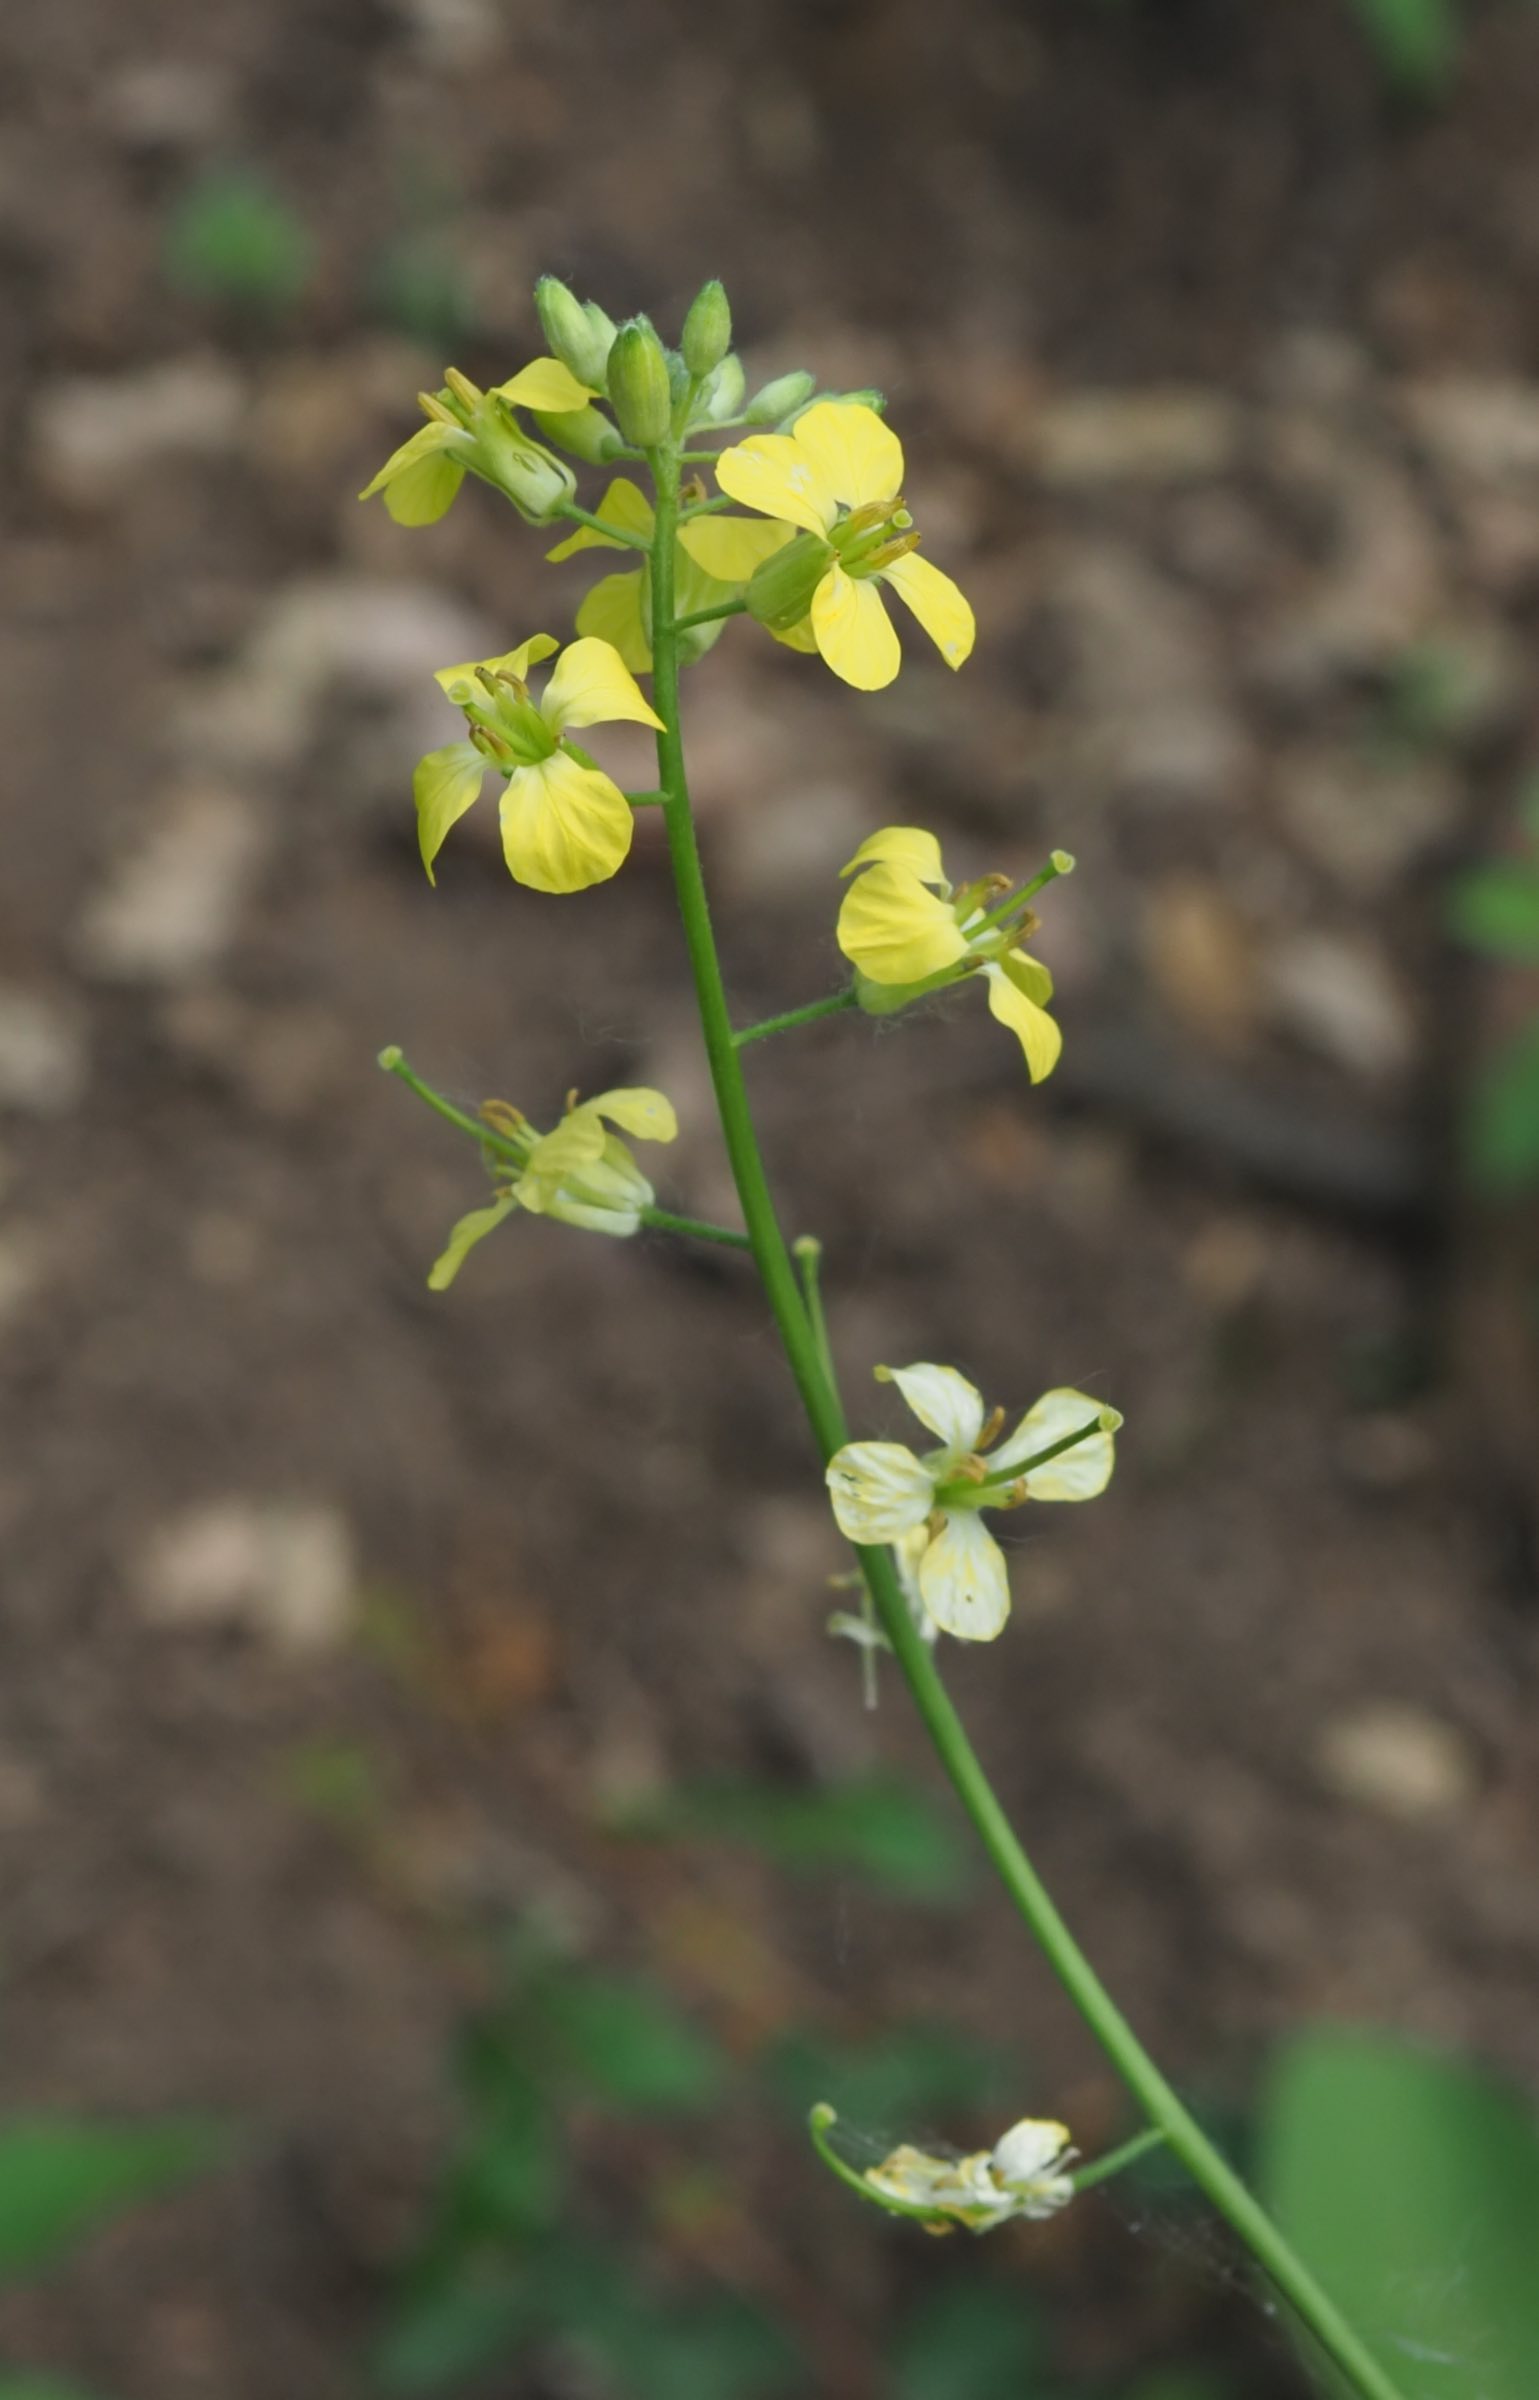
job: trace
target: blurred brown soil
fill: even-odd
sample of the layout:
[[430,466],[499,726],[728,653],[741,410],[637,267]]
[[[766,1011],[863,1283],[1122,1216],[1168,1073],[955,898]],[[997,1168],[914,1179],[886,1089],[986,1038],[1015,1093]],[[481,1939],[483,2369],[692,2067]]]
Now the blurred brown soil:
[[[1531,1234],[1460,1199],[1452,1138],[1462,1080],[1515,995],[1483,981],[1444,940],[1447,877],[1502,832],[1536,737],[1531,637],[1539,586],[1539,24],[1521,8],[1482,11],[1450,105],[1418,116],[1386,102],[1338,7],[843,4],[501,9],[483,0],[284,0],[268,7],[55,0],[0,27],[0,363],[11,562],[0,621],[8,863],[0,892],[0,1535],[0,1995],[9,2104],[222,2108],[254,2129],[241,2171],[98,2244],[68,2276],[0,2308],[0,2348],[133,2400],[320,2400],[357,2390],[357,2355],[444,2121],[442,2036],[478,1983],[474,1929],[540,1904],[609,1956],[660,1969],[745,2049],[803,2017],[844,2033],[928,2012],[1019,2050],[1025,2098],[1113,2127],[1106,2077],[1000,1902],[937,1923],[850,1882],[801,1889],[731,1858],[642,1856],[600,1830],[613,1800],[706,1771],[802,1782],[926,1756],[895,1691],[872,1719],[823,1623],[838,1556],[782,1367],[746,1274],[721,1255],[511,1227],[438,1299],[421,1282],[448,1223],[479,1196],[475,1158],[372,1068],[386,1040],[455,1092],[552,1112],[569,1084],[662,1083],[686,1120],[659,1196],[705,1215],[731,1212],[653,829],[614,885],[565,904],[514,892],[472,821],[427,891],[408,834],[408,773],[438,725],[426,669],[566,616],[585,583],[472,491],[438,530],[408,536],[353,500],[440,362],[370,310],[381,251],[438,202],[481,322],[460,363],[505,372],[529,351],[538,270],[670,323],[703,273],[726,276],[751,366],[887,387],[928,541],[975,592],[984,636],[965,679],[919,657],[869,704],[734,627],[693,681],[691,758],[735,1003],[747,1018],[832,987],[836,869],[866,829],[919,817],[967,872],[1077,853],[1042,933],[1068,1032],[1063,1072],[1035,1095],[980,1004],[877,1028],[842,1019],[752,1056],[785,1221],[825,1238],[838,1351],[861,1419],[873,1360],[951,1358],[1007,1404],[1070,1381],[1114,1397],[1129,1425],[1112,1494],[1022,1533],[1008,1639],[947,1665],[1001,1788],[1106,1974],[1177,2074],[1241,2096],[1268,2036],[1323,2010],[1462,2041],[1539,2080],[1539,1757],[1533,1734]],[[319,279],[298,317],[268,331],[167,289],[159,229],[190,173],[224,156],[259,162],[313,226]],[[869,2336],[910,2266],[759,2125],[741,2205],[771,2282]],[[1193,2332],[1209,2300],[1139,2268],[1112,2221],[1022,2259],[1066,2292],[1110,2274],[1142,2296],[1079,2344],[1107,2372]]]

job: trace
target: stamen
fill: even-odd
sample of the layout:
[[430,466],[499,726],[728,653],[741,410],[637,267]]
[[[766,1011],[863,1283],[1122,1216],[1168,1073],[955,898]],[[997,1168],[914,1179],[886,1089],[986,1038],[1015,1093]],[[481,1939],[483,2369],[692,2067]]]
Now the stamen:
[[445,370],[444,383],[451,393],[469,409],[475,409],[485,397],[482,391],[457,368],[450,367]]
[[984,1452],[994,1443],[1003,1427],[1006,1413],[1002,1405],[996,1404],[987,1418],[975,1445],[975,1452]]

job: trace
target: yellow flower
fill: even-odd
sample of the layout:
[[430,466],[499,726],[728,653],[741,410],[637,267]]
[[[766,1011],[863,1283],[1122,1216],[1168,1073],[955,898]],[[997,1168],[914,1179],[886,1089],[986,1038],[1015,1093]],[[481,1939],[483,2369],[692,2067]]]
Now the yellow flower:
[[877,1368],[877,1378],[895,1383],[912,1411],[941,1445],[921,1455],[899,1442],[871,1441],[847,1443],[832,1457],[825,1475],[837,1523],[847,1539],[859,1545],[890,1544],[898,1548],[900,1572],[912,1576],[920,1601],[938,1628],[962,1640],[993,1640],[1004,1627],[1011,1605],[1005,1559],[979,1512],[1012,1508],[1028,1500],[1084,1501],[1104,1491],[1113,1470],[1118,1411],[1069,1386],[1045,1393],[997,1450],[989,1450],[1003,1420],[999,1410],[988,1421],[977,1389],[953,1368],[923,1362],[904,1369]]
[[1008,878],[988,878],[955,892],[945,877],[937,838],[923,828],[894,826],[868,837],[841,872],[856,875],[842,903],[837,926],[838,946],[857,969],[862,1003],[873,1013],[887,1013],[922,993],[977,973],[985,978],[990,1009],[1019,1039],[1033,1083],[1050,1073],[1061,1053],[1062,1033],[1047,1008],[1054,989],[1050,972],[1017,945],[1037,924],[1025,903],[1036,888],[1072,867],[1068,853],[1054,852],[1050,868],[1010,899]]
[[[675,615],[682,617],[729,602],[757,565],[785,539],[782,529],[755,520],[706,518],[680,526],[675,549]],[[609,640],[632,673],[649,672],[652,666],[650,577],[645,566],[601,578],[587,594],[576,615],[577,631]],[[638,486],[624,477],[610,483],[594,512],[608,525],[651,542],[656,513]],[[607,537],[594,526],[583,526],[546,554],[555,563],[593,547],[628,549],[632,544]],[[725,629],[726,619],[688,628],[680,638],[682,655],[691,661],[702,656]]]
[[864,2180],[879,2198],[892,2200],[905,2209],[922,2209],[938,2221],[926,2229],[944,2233],[957,2225],[982,2233],[1014,2218],[1043,2219],[1064,2207],[1074,2196],[1074,2182],[1067,2171],[1074,2156],[1068,2128],[1055,2121],[1024,2119],[1010,2127],[990,2152],[948,2159],[904,2143],[878,2166],[866,2169]]
[[585,411],[594,395],[555,358],[537,359],[504,384],[483,392],[455,369],[446,370],[445,387],[438,395],[419,394],[419,402],[430,421],[398,448],[360,494],[362,500],[382,493],[389,513],[397,523],[411,527],[438,521],[449,509],[468,471],[503,491],[534,522],[548,521],[576,489],[572,472],[523,430],[513,412],[517,406],[562,413]]
[[[715,466],[722,491],[784,526],[783,542],[804,535],[809,597],[804,610],[813,643],[834,672],[860,690],[880,689],[896,678],[901,661],[898,641],[878,588],[883,582],[899,594],[953,669],[962,665],[973,649],[976,621],[958,586],[917,552],[918,537],[901,497],[904,462],[900,443],[876,412],[862,403],[816,402],[797,418],[790,433],[756,435],[722,453]],[[778,579],[790,591],[794,575]]]
[[539,700],[533,698],[526,679],[531,665],[558,652],[557,641],[541,633],[504,656],[440,670],[435,680],[466,716],[470,738],[434,751],[420,761],[414,778],[420,849],[431,881],[434,860],[450,828],[476,801],[489,765],[504,777],[500,808],[503,849],[514,879],[544,892],[566,893],[603,881],[618,871],[631,845],[634,815],[624,793],[567,738],[571,729],[622,719],[660,728],[660,721],[609,642],[583,638],[563,650]]
[[581,1103],[571,1094],[566,1114],[552,1132],[540,1136],[520,1113],[500,1103],[487,1103],[484,1113],[503,1139],[523,1152],[518,1173],[500,1189],[494,1201],[458,1220],[427,1281],[434,1291],[449,1288],[470,1250],[518,1208],[618,1238],[634,1234],[654,1200],[654,1191],[624,1143],[606,1129],[606,1120],[636,1137],[669,1143],[677,1136],[677,1115],[664,1093],[645,1087],[620,1087]]

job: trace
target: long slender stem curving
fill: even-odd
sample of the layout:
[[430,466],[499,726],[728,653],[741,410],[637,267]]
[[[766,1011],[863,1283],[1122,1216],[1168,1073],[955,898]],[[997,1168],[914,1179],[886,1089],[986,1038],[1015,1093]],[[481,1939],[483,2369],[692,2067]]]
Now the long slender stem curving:
[[740,1048],[759,1040],[847,1010],[857,1005],[857,995],[852,987],[737,1030],[733,1038],[736,1046]]
[[[857,1545],[857,1555],[885,1632],[942,1764],[1005,1888],[1092,2032],[1157,2131],[1364,2400],[1404,2400],[1395,2384],[1168,2083],[1095,1973],[1016,1837],[942,1682],[929,1647],[911,1618],[889,1549]],[[755,1263],[820,1455],[825,1462],[847,1437],[843,1407],[824,1366],[782,1232],[762,1159],[730,1017],[691,811],[680,726],[678,629],[674,616],[674,540],[679,508],[679,459],[676,447],[666,444],[649,454],[657,490],[651,566],[655,706],[664,723],[657,737],[659,780],[679,913],[721,1127]]]

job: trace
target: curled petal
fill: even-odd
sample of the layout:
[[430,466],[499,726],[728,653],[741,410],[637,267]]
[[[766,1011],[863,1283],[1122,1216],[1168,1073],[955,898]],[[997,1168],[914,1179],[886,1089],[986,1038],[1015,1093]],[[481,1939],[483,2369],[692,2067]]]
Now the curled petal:
[[511,873],[521,884],[550,893],[566,893],[586,888],[613,876],[628,854],[633,834],[633,815],[628,801],[609,777],[557,750],[550,758],[516,770],[505,787],[500,807],[504,854]]
[[919,1564],[918,1581],[923,1604],[940,1629],[962,1640],[992,1640],[1002,1631],[1011,1606],[1004,1554],[975,1511],[948,1511],[941,1531],[930,1543]]
[[1002,2182],[1013,2185],[1028,2185],[1057,2168],[1070,2149],[1071,2138],[1068,2127],[1056,2121],[1024,2119],[1011,2126],[995,2145],[990,2161],[993,2173]]
[[953,580],[920,554],[911,551],[879,571],[881,578],[897,591],[953,670],[960,667],[972,652],[977,626],[971,606]]
[[[612,481],[601,498],[594,513],[606,523],[650,541],[655,519],[653,508],[637,485],[623,477]],[[610,538],[593,526],[580,525],[573,533],[545,554],[549,562],[556,564],[589,547],[631,548],[630,543]]]
[[813,595],[809,616],[820,653],[833,672],[854,688],[867,691],[884,688],[896,678],[902,661],[898,639],[874,580],[852,578],[836,563],[823,578]]
[[546,357],[535,360],[506,382],[493,388],[509,404],[543,412],[570,413],[584,409],[594,396],[592,390],[578,380],[564,364],[554,358]]
[[1032,1472],[1027,1477],[1028,1494],[1035,1500],[1080,1501],[1099,1496],[1109,1482],[1115,1462],[1114,1437],[1121,1416],[1097,1398],[1072,1387],[1058,1387],[1044,1395],[1023,1417],[1013,1432],[988,1458],[991,1476],[1018,1464],[1082,1428],[1092,1427],[1083,1440]]
[[975,1449],[985,1419],[984,1403],[976,1388],[954,1368],[920,1362],[909,1367],[878,1369],[879,1378],[893,1382],[914,1414],[952,1452],[963,1457]]
[[600,1160],[607,1139],[600,1118],[590,1103],[569,1111],[553,1129],[534,1143],[526,1160],[518,1191],[526,1206],[538,1210],[548,1206],[550,1196],[563,1180]]
[[442,1292],[450,1287],[470,1250],[501,1224],[520,1204],[512,1194],[506,1194],[494,1202],[462,1217],[452,1228],[445,1248],[433,1265],[427,1279],[429,1289]]
[[540,704],[541,713],[553,732],[610,721],[629,720],[662,730],[662,721],[645,699],[614,647],[604,640],[586,635],[566,648],[558,660]]
[[733,586],[748,581],[761,563],[795,537],[785,524],[765,518],[749,519],[726,516],[704,516],[680,525],[678,542],[695,564],[716,580]]
[[923,1522],[933,1504],[934,1478],[906,1445],[874,1441],[846,1444],[830,1459],[826,1479],[837,1524],[849,1540],[862,1544],[891,1542]]
[[769,434],[755,436],[720,453],[714,470],[720,490],[746,507],[816,533],[824,533],[835,521],[838,511],[836,495],[816,470],[807,453],[789,436]]
[[951,908],[924,885],[910,869],[881,863],[860,873],[845,895],[837,922],[836,937],[842,953],[875,984],[914,985],[966,959],[969,949]]
[[1052,1071],[1062,1051],[1062,1033],[1054,1018],[1025,993],[1000,963],[990,962],[984,966],[990,1012],[1016,1035],[1022,1047],[1032,1083],[1040,1082]]
[[434,421],[424,426],[396,450],[359,496],[362,500],[383,492],[387,510],[395,522],[408,526],[435,522],[445,514],[461,486],[465,469],[458,454],[473,449],[471,437],[461,429]]
[[413,790],[417,813],[419,848],[430,882],[436,882],[434,862],[450,829],[478,798],[486,769],[486,760],[472,743],[461,741],[433,752],[420,759],[414,774]]
[[941,850],[937,837],[926,829],[891,825],[868,837],[840,872],[843,877],[866,865],[885,863],[904,866],[921,881],[948,893],[951,889],[944,875]]
[[621,1087],[596,1096],[582,1105],[596,1115],[607,1119],[634,1137],[670,1143],[677,1137],[678,1123],[675,1108],[664,1093],[649,1087]]
[[576,633],[605,640],[632,674],[651,671],[653,660],[643,613],[644,568],[603,576],[587,593],[575,614]]
[[796,420],[790,439],[811,463],[819,479],[839,501],[854,509],[895,499],[901,491],[904,468],[902,445],[877,413],[863,403],[822,401],[805,410]]

